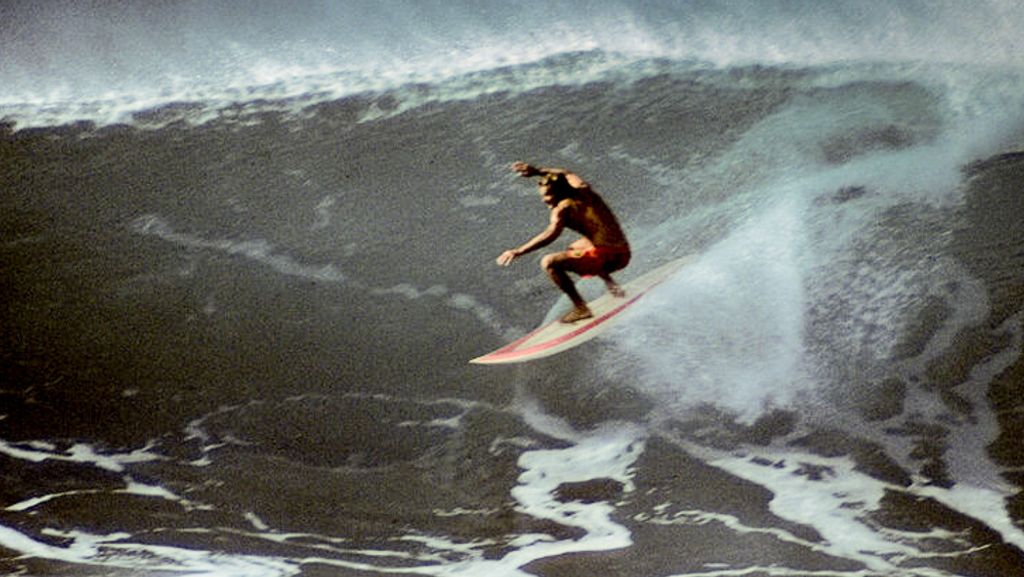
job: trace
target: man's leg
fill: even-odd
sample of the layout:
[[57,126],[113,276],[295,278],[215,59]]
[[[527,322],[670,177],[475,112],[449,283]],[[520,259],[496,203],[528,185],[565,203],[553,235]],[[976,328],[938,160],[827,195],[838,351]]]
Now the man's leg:
[[542,267],[556,285],[569,297],[573,304],[574,310],[562,317],[561,321],[565,323],[571,323],[594,316],[579,293],[568,274],[574,259],[566,253],[554,253],[545,256],[541,262]]
[[611,274],[626,267],[630,260],[630,253],[627,251],[614,253],[606,262],[602,264],[602,270],[598,275],[604,282],[609,293],[618,298],[626,296],[624,289],[612,279]]
[[619,284],[614,281],[609,273],[601,273],[599,276],[604,282],[609,293],[618,298],[625,297],[626,294]]

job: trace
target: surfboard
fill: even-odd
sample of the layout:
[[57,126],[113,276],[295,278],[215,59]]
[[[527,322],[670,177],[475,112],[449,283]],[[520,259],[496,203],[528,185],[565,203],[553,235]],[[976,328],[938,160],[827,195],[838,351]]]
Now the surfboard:
[[625,297],[615,297],[607,293],[587,304],[594,316],[571,324],[562,323],[558,319],[543,325],[521,338],[488,354],[472,359],[471,364],[499,364],[525,362],[553,355],[575,347],[597,336],[620,318],[622,313],[688,263],[696,259],[691,255],[668,262],[621,286],[625,292]]

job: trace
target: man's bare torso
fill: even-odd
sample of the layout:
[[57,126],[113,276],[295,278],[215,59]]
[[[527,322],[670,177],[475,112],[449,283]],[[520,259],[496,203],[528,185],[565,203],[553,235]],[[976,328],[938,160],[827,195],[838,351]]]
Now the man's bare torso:
[[574,198],[564,199],[558,205],[564,207],[565,221],[567,227],[581,234],[598,247],[629,247],[624,233],[618,221],[610,209],[600,196],[592,191],[582,191]]

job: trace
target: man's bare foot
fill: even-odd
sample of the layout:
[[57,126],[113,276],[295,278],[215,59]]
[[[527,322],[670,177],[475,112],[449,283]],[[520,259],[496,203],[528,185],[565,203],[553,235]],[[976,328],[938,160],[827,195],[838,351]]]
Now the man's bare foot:
[[575,308],[575,309],[564,316],[560,320],[561,323],[570,324],[585,319],[593,317],[593,313],[585,306]]
[[604,282],[608,293],[617,298],[621,298],[626,296],[625,290],[620,285],[614,281],[610,275],[604,274],[600,277]]

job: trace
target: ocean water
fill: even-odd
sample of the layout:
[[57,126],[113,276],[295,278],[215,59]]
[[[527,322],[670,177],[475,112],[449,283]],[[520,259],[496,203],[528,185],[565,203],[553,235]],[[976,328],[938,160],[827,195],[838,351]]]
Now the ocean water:
[[[1024,576],[1024,317],[1024,9],[1017,2],[484,2],[134,3],[13,1],[0,4],[0,337],[0,573],[14,575],[311,577],[388,575],[575,576]],[[533,237],[547,220],[532,183],[508,170],[514,160],[577,170],[613,205],[635,248],[622,281],[683,254],[697,257],[599,339],[559,356],[515,367],[475,367],[466,362],[523,334],[564,304],[531,255],[507,269],[495,266],[496,255]]]

